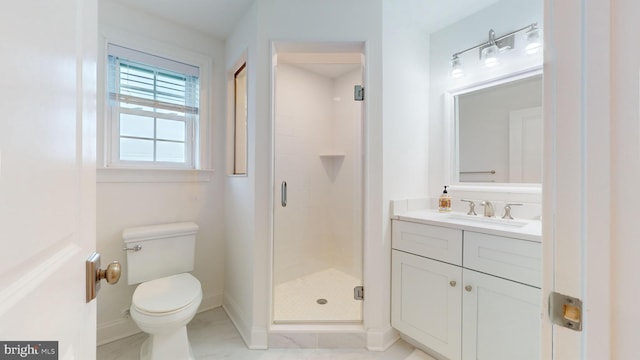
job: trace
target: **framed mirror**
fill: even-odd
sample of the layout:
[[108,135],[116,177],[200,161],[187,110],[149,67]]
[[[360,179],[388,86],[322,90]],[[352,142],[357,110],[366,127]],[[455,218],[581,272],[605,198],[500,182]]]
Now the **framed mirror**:
[[512,75],[488,82],[471,86],[448,93],[446,97],[452,131],[451,163],[451,185],[472,186],[486,188],[507,187],[528,189],[536,192],[540,191],[542,179],[543,150],[543,99],[542,68],[537,68],[526,72]]

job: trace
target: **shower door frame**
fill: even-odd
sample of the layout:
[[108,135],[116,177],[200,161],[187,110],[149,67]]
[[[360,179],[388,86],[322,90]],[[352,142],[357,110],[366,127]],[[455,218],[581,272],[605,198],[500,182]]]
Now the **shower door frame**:
[[[274,317],[274,275],[275,265],[274,261],[276,236],[275,213],[276,206],[281,206],[280,185],[276,180],[276,153],[275,149],[276,133],[276,89],[278,58],[279,51],[275,48],[282,46],[288,49],[299,47],[306,49],[298,52],[305,54],[321,52],[309,49],[330,49],[335,53],[359,53],[361,57],[360,65],[361,73],[361,86],[366,87],[367,72],[366,65],[366,41],[275,41],[271,41],[270,115],[271,135],[271,199],[269,253],[269,322],[270,330],[279,332],[291,330],[296,331],[300,330],[330,332],[334,330],[341,332],[365,332],[366,313],[364,303],[362,304],[360,320],[332,322],[301,321],[276,323]],[[361,162],[360,166],[361,176],[361,232],[360,247],[361,245],[362,274],[361,285],[365,286],[365,277],[366,259],[365,254],[368,222],[367,205],[368,201],[366,196],[368,188],[367,173],[367,150],[368,149],[366,99],[361,102],[360,121],[360,134],[361,138],[359,154]]]

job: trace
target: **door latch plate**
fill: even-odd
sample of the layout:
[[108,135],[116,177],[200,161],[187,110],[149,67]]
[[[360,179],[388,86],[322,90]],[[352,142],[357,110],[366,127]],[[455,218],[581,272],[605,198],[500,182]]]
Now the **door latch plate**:
[[552,292],[549,297],[549,315],[552,322],[557,325],[576,331],[582,331],[582,302],[580,299],[554,292]]
[[88,303],[92,300],[96,298],[97,293],[100,289],[100,282],[97,278],[97,272],[100,268],[101,263],[99,254],[93,253],[86,261],[86,302]]

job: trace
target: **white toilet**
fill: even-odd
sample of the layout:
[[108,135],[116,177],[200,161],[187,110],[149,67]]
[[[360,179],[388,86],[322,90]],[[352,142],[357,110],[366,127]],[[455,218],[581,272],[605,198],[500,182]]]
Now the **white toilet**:
[[133,295],[130,311],[131,316],[140,329],[151,336],[144,342],[140,351],[140,360],[195,360],[187,335],[186,326],[194,317],[202,299],[201,283],[189,273],[194,267],[195,241],[198,227],[195,223],[187,222],[124,229],[122,235],[127,255],[127,273],[129,285],[139,284]]

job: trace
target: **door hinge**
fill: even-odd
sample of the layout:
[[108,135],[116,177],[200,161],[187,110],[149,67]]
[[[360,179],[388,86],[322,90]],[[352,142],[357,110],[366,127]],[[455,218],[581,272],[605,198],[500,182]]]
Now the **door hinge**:
[[364,91],[365,91],[364,88],[360,85],[355,85],[354,90],[354,100],[357,101],[364,101],[365,94]]
[[357,286],[355,287],[354,288],[354,299],[357,300],[364,300],[364,287],[362,286]]
[[549,297],[549,315],[552,323],[573,330],[578,331],[582,331],[582,302],[580,299],[561,294],[554,292],[552,292]]

